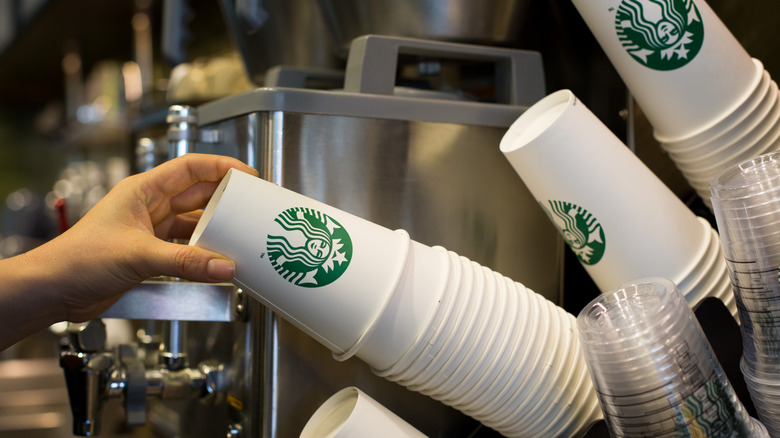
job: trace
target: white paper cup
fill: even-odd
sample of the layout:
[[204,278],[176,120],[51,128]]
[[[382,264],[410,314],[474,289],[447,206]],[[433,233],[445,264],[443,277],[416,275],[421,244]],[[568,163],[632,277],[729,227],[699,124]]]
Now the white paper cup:
[[681,281],[707,238],[696,216],[605,126],[568,90],[561,90],[546,97],[531,107],[515,121],[501,141],[500,148],[510,163],[558,228],[589,274],[602,291],[610,290],[630,280],[655,275]]
[[677,167],[686,175],[697,174],[703,176],[714,176],[731,165],[760,154],[766,149],[773,147],[780,128],[777,122],[780,118],[780,100],[777,99],[778,95],[774,92],[775,98],[772,103],[772,107],[759,124],[755,125],[750,131],[745,131],[739,139],[707,154],[703,154],[696,160],[679,161],[675,160]]
[[362,391],[355,387],[347,387],[336,393],[318,408],[306,424],[300,436],[302,438],[363,438],[367,437],[386,438],[425,438],[425,435]]
[[725,134],[738,130],[742,130],[753,123],[757,118],[758,108],[765,99],[769,91],[771,79],[769,73],[763,69],[763,64],[755,58],[753,60],[761,74],[757,74],[755,80],[755,86],[751,85],[752,91],[741,104],[725,117],[710,127],[685,138],[677,139],[671,143],[663,143],[662,146],[669,152],[677,152],[681,153],[698,149],[701,145],[720,140]]
[[[542,326],[542,332],[539,338],[527,343],[534,346],[527,351],[533,352],[533,362],[526,366],[519,365],[518,369],[523,373],[517,375],[514,380],[520,383],[511,399],[513,403],[508,403],[497,409],[494,414],[497,422],[520,426],[517,422],[530,423],[529,417],[540,409],[539,403],[543,404],[543,395],[556,386],[554,376],[558,373],[554,371],[560,367],[561,351],[568,349],[572,340],[562,336],[563,332],[567,327],[560,323],[555,311],[542,302],[541,313],[547,317],[542,319],[547,323]],[[576,362],[567,366],[578,364]]]
[[449,276],[449,255],[443,247],[429,247],[411,240],[409,257],[401,279],[388,304],[374,322],[352,348],[341,356],[336,356],[337,361],[355,355],[375,369],[385,369],[396,363],[421,335],[429,322],[440,309],[442,305],[442,299]]
[[508,364],[512,346],[511,341],[515,333],[515,328],[518,324],[517,309],[520,294],[507,294],[506,283],[503,277],[494,272],[497,294],[505,298],[505,303],[502,308],[501,316],[495,319],[496,323],[496,329],[492,335],[484,353],[476,367],[464,378],[477,383],[470,387],[464,385],[451,391],[442,400],[455,407],[463,407],[463,404],[479,398],[483,394],[491,389],[503,368],[500,364]]
[[675,161],[691,159],[701,156],[722,145],[730,144],[760,123],[771,109],[774,100],[777,93],[777,84],[768,77],[768,73],[765,73],[766,81],[761,81],[761,87],[755,92],[755,96],[750,100],[750,105],[740,114],[740,118],[731,122],[730,126],[720,126],[707,131],[712,136],[708,138],[695,137],[695,141],[691,140],[684,142],[660,144]]
[[533,317],[529,316],[532,323],[530,334],[526,337],[520,337],[516,338],[519,356],[511,361],[511,373],[506,384],[492,400],[488,400],[484,403],[474,406],[479,414],[495,420],[504,419],[506,414],[516,406],[511,400],[523,400],[519,396],[529,390],[530,382],[524,382],[525,378],[535,371],[534,367],[542,354],[541,350],[551,346],[555,342],[547,330],[549,316],[543,307],[541,302],[534,295],[530,300],[535,302]]
[[464,293],[462,288],[471,283],[472,279],[472,273],[470,269],[465,269],[462,257],[456,255],[458,265],[458,283],[446,286],[453,289],[446,296],[448,301],[445,305],[442,319],[434,329],[432,334],[425,343],[422,350],[404,370],[391,378],[407,387],[416,384],[423,380],[421,376],[427,369],[434,368],[430,365],[434,360],[442,361],[442,350],[447,344],[447,340],[452,333],[453,329],[459,321],[460,316],[464,310],[465,305],[469,297],[469,293]]
[[497,280],[493,272],[483,266],[485,284],[484,299],[490,300],[490,304],[486,309],[481,318],[481,326],[478,330],[477,337],[470,344],[466,355],[451,372],[447,372],[447,380],[437,390],[437,397],[444,400],[449,399],[462,382],[478,381],[492,363],[496,353],[493,349],[499,336],[493,336],[505,318],[505,307],[507,295],[495,293]]
[[430,345],[431,339],[437,334],[446,314],[450,312],[456,301],[453,289],[457,289],[461,279],[461,265],[459,256],[453,252],[447,252],[448,275],[444,293],[429,321],[425,325],[425,330],[414,340],[412,344],[398,361],[388,368],[372,368],[373,372],[380,377],[384,377],[392,381],[399,381],[405,376],[409,375],[410,369],[417,359]]
[[705,167],[708,159],[718,158],[736,150],[750,146],[751,137],[759,138],[757,132],[766,131],[774,124],[772,113],[776,108],[776,104],[778,97],[778,91],[777,84],[772,80],[770,91],[757,109],[745,120],[745,124],[727,132],[713,140],[701,144],[697,147],[682,151],[676,151],[665,145],[666,149],[670,156],[681,169],[689,168],[694,169]]
[[653,126],[660,141],[668,143],[706,129],[731,113],[753,90],[758,69],[749,55],[707,4],[701,0],[681,2],[652,2],[648,0],[572,0],[575,6]]
[[234,283],[335,353],[342,354],[351,348],[387,306],[401,276],[409,250],[410,241],[407,233],[393,231],[245,173],[232,169],[223,179],[206,208],[189,243],[223,254],[234,261],[236,267]]
[[[447,360],[429,380],[426,384],[430,389],[420,392],[439,398],[445,397],[448,391],[465,382],[462,377],[474,368],[485,347],[485,334],[491,330],[487,328],[499,315],[498,309],[495,308],[496,300],[495,294],[488,290],[487,278],[492,277],[492,272],[487,272],[479,265],[472,261],[474,269],[474,288],[471,295],[472,299],[469,308],[473,315],[460,335],[456,347]],[[456,374],[459,370],[461,374]]]
[[471,280],[467,283],[463,282],[459,294],[464,298],[463,303],[453,324],[443,338],[443,342],[434,356],[429,356],[429,360],[420,357],[420,363],[428,362],[422,371],[405,383],[410,389],[429,396],[437,389],[437,385],[451,373],[457,365],[458,358],[462,358],[469,346],[468,337],[477,333],[475,329],[483,305],[487,304],[479,295],[479,288],[482,278],[482,274],[473,268],[472,262],[464,257],[463,262],[463,271],[469,273],[463,277]]
[[528,339],[535,339],[536,333],[539,323],[540,307],[530,291],[524,291],[516,293],[515,284],[511,279],[505,278],[510,295],[515,293],[518,300],[515,308],[513,321],[516,325],[508,327],[506,345],[502,345],[502,353],[488,374],[484,390],[474,392],[470,391],[453,405],[475,416],[485,416],[489,418],[495,411],[496,406],[502,406],[508,402],[512,393],[508,387],[517,370],[518,365],[528,352]]

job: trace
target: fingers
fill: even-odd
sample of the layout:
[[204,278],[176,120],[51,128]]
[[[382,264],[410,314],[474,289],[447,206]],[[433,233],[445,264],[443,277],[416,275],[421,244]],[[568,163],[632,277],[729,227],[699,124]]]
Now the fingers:
[[239,160],[226,156],[199,154],[187,154],[164,163],[157,167],[145,173],[154,189],[169,197],[174,196],[199,182],[219,182],[232,167],[254,175],[258,175],[257,171]]
[[191,211],[205,207],[218,186],[218,182],[198,182],[188,188],[170,199],[170,207],[173,212],[177,214]]
[[224,176],[232,167],[257,176],[257,171],[238,160],[225,156],[197,154],[188,154],[165,163],[141,175],[140,185],[153,226],[157,230],[159,225],[169,221],[172,214],[174,215],[202,208],[206,205]]
[[196,210],[176,216],[167,234],[167,238],[172,239],[189,239],[202,215],[202,210]]
[[171,243],[157,240],[152,256],[145,261],[153,275],[163,275],[176,277],[198,282],[223,282],[232,280],[235,270],[235,264],[220,254],[197,247]]

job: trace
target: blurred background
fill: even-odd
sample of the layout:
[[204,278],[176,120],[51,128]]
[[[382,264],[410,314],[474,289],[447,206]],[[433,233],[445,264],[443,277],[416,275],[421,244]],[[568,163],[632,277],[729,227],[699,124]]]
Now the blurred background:
[[[712,216],[652,138],[650,127],[572,4],[565,0],[499,0],[472,2],[449,0],[265,0],[115,0],[0,0],[0,253],[0,257],[11,257],[49,240],[76,221],[120,179],[167,159],[166,118],[170,105],[199,105],[263,86],[271,67],[285,65],[317,72],[323,83],[310,86],[327,89],[344,68],[350,40],[368,33],[488,45],[541,52],[546,92],[569,88],[700,216]],[[0,353],[0,436],[71,436],[71,419],[65,382],[58,360],[64,331],[52,327]],[[124,422],[126,406],[112,400],[104,406],[103,436],[216,436],[230,436],[229,425],[241,424],[225,406],[225,400],[212,400],[208,406],[182,408],[184,402],[150,412],[146,427],[130,428]],[[767,0],[744,3],[710,0],[711,6],[752,56],[761,60],[769,74],[780,75],[780,40],[773,17],[780,13],[780,3]],[[597,291],[568,250],[564,252],[560,305],[576,314]],[[430,426],[425,432],[438,436],[487,436],[491,433],[466,419],[454,419],[445,426]],[[107,320],[109,340],[115,345],[137,336],[143,325],[127,320]],[[206,412],[204,425],[181,426],[183,412]],[[270,436],[268,430],[256,428],[242,436]],[[236,337],[228,337],[225,348],[229,350]],[[299,424],[312,412],[300,412]]]

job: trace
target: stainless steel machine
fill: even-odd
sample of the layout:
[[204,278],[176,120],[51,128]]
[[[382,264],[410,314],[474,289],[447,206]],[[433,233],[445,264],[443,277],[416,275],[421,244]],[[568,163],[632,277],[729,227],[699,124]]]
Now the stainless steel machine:
[[[499,151],[498,143],[506,129],[527,107],[546,94],[540,54],[535,52],[393,37],[368,36],[357,39],[350,50],[342,89],[324,90],[270,86],[195,107],[172,107],[168,117],[172,156],[191,151],[234,156],[259,169],[262,178],[384,226],[408,231],[413,239],[429,245],[441,245],[520,282],[556,303],[562,300],[563,246],[558,233]],[[335,361],[328,350],[231,285],[197,285],[171,278],[147,282],[128,293],[103,317],[146,320],[148,337],[110,352],[102,350],[100,321],[75,329],[61,360],[68,382],[77,434],[96,435],[101,401],[113,397],[123,400],[130,424],[150,423],[160,436],[296,437],[321,402],[345,386],[357,386],[430,437],[482,437],[496,434],[448,406],[378,377],[360,360]],[[281,69],[274,76],[279,83],[291,84],[289,74],[301,75],[301,71]]]

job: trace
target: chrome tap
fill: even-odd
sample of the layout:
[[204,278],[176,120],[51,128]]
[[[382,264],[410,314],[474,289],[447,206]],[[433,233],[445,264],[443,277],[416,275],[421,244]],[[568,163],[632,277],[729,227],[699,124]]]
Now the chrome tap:
[[182,367],[174,370],[164,366],[146,367],[137,345],[121,345],[111,351],[105,351],[105,326],[100,319],[83,324],[73,324],[68,330],[69,341],[60,356],[60,364],[64,371],[73,417],[73,434],[79,436],[97,436],[100,432],[100,418],[102,406],[106,399],[123,398],[128,426],[143,426],[146,422],[146,397],[151,396],[164,400],[178,400],[196,397],[204,397],[225,391],[230,383],[229,367],[216,363],[205,361],[194,367]]

